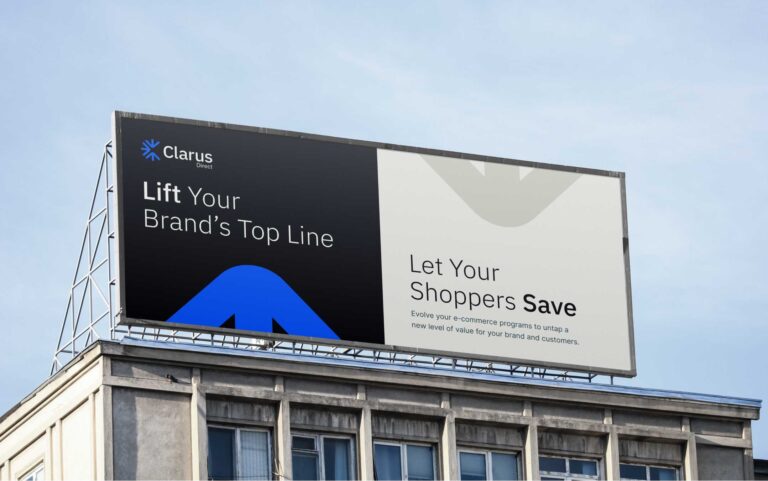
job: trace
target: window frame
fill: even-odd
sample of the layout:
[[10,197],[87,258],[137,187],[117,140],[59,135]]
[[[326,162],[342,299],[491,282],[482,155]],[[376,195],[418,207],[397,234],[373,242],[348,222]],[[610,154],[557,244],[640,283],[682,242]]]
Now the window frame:
[[[602,464],[600,459],[584,457],[575,457],[553,454],[539,454],[539,458],[555,458],[564,459],[566,462],[566,473],[540,470],[539,474],[540,478],[546,477],[551,478],[556,478],[564,481],[585,480],[598,480],[602,479]],[[594,462],[597,467],[597,472],[596,476],[571,473],[570,460]]]
[[518,479],[524,479],[520,477],[522,473],[521,464],[521,451],[508,450],[475,448],[468,448],[457,446],[458,470],[459,479],[461,479],[461,453],[477,454],[481,454],[485,456],[486,478],[490,478],[489,481],[493,481],[493,473],[492,454],[494,453],[510,455],[514,455],[516,459],[516,463]]
[[374,455],[374,475],[375,473],[375,448],[376,444],[399,447],[400,451],[401,473],[403,477],[403,481],[406,481],[410,479],[408,471],[407,458],[407,446],[411,445],[414,446],[428,447],[432,448],[432,456],[433,472],[435,480],[442,479],[439,470],[439,465],[437,451],[437,445],[433,443],[418,441],[406,441],[380,440],[374,439],[372,440]]
[[[243,479],[241,476],[241,465],[240,461],[241,455],[241,450],[240,431],[263,432],[267,434],[267,458],[269,469],[269,479],[275,478],[275,465],[274,452],[272,442],[272,433],[269,428],[252,425],[231,425],[216,423],[208,423],[207,428],[230,430],[235,432],[235,438],[233,458],[234,462],[235,480]],[[209,452],[210,454],[210,446],[206,454],[207,462],[207,470],[210,465]],[[208,479],[210,479],[210,472],[208,472]]]
[[[326,480],[325,472],[324,445],[324,439],[341,439],[349,441],[350,451],[349,465],[350,479],[354,480],[358,479],[357,472],[358,468],[357,463],[357,457],[355,447],[355,443],[356,439],[354,435],[348,435],[336,433],[326,433],[306,431],[291,431],[291,462],[293,465],[293,454],[295,450],[300,453],[317,454],[318,458],[318,480]],[[295,437],[311,438],[315,440],[315,445],[316,449],[314,451],[294,448],[293,442]]]
[[43,460],[41,460],[25,471],[23,475],[18,478],[19,481],[43,481],[45,477],[45,464]]
[[[620,469],[622,465],[637,466],[644,467],[646,471],[646,476],[645,480],[650,481],[650,468],[665,469],[674,469],[676,476],[676,481],[680,481],[682,471],[681,466],[671,465],[658,465],[648,464],[629,462],[620,462]],[[624,478],[620,477],[620,480],[625,481],[639,481],[632,478]]]

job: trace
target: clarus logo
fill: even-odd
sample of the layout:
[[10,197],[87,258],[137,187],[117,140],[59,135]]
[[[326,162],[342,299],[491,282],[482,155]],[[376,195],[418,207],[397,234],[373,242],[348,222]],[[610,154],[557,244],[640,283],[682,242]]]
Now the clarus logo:
[[198,168],[213,169],[214,158],[212,153],[188,150],[175,145],[169,145],[161,146],[159,141],[155,139],[147,139],[142,142],[141,147],[141,152],[143,157],[148,160],[157,161],[161,159],[159,153],[162,154],[162,158],[169,159],[186,161],[194,165]]
[[141,151],[144,158],[148,160],[155,161],[160,160],[160,158],[156,152],[156,149],[159,145],[159,141],[152,139],[147,139],[142,142]]

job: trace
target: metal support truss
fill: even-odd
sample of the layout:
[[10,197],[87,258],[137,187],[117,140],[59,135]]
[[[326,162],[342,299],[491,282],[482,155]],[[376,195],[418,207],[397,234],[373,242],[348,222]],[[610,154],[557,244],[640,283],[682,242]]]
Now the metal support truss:
[[53,357],[51,374],[57,372],[91,344],[101,339],[117,341],[126,338],[184,344],[191,344],[245,350],[255,350],[306,356],[315,356],[417,367],[506,375],[517,377],[571,381],[578,380],[592,382],[598,375],[594,373],[567,371],[556,369],[450,357],[413,354],[383,349],[368,349],[265,339],[255,335],[227,335],[198,332],[191,330],[174,330],[121,325],[116,322],[118,313],[115,243],[116,204],[112,163],[112,141],[105,145],[83,239],[68,299],[57,347]]

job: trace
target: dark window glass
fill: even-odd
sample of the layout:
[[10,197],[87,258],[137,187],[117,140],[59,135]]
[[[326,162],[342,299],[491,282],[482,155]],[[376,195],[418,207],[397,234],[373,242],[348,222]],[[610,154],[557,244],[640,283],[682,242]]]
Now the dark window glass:
[[578,460],[570,459],[570,474],[578,474],[596,476],[598,473],[597,463],[594,461]]
[[555,472],[566,473],[566,460],[562,458],[540,457],[540,471]]
[[620,476],[622,479],[641,480],[647,480],[646,466],[638,465],[624,464],[620,464]]
[[656,481],[673,481],[677,480],[677,470],[673,468],[668,468],[650,467],[650,479]]
[[209,449],[208,464],[209,478],[213,480],[231,480],[235,479],[235,458],[234,453],[235,443],[234,441],[235,431],[226,429],[214,428],[209,428],[208,433],[208,441]]
[[403,480],[402,476],[400,446],[387,445],[381,444],[374,444],[374,464],[376,480]]
[[293,449],[309,450],[314,451],[315,449],[315,439],[311,437],[293,436]]
[[486,462],[485,455],[476,453],[460,452],[460,479],[463,481],[467,481],[486,480]]
[[517,456],[512,454],[502,453],[492,453],[492,477],[494,481],[501,481],[516,480],[518,479],[517,466]]
[[323,438],[325,478],[327,480],[349,480],[353,479],[353,475],[350,471],[351,459],[350,439],[327,438]]
[[407,445],[407,464],[408,480],[414,480],[426,481],[435,479],[433,450],[431,446]]
[[267,432],[246,430],[239,430],[239,452],[236,458],[239,465],[238,475],[238,479],[251,480],[267,480],[272,479],[271,474],[269,447],[269,437]]
[[318,463],[318,455],[316,454],[298,452],[294,452],[292,456],[293,468],[293,479],[298,480],[319,480]]

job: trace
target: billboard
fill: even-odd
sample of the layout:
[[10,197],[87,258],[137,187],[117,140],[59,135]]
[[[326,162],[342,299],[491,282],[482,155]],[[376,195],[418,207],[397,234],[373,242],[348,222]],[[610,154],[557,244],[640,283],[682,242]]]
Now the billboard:
[[631,376],[635,374],[624,182],[623,174],[225,124],[116,112],[114,116],[119,265],[119,303],[121,323],[224,332],[248,331],[271,337],[463,357]]

